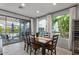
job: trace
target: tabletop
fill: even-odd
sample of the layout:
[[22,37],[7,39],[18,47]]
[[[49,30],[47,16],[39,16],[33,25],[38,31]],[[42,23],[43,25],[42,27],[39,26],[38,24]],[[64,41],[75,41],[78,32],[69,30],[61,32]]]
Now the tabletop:
[[47,38],[41,37],[36,37],[36,41],[43,43],[47,43],[48,41],[53,40],[51,38]]

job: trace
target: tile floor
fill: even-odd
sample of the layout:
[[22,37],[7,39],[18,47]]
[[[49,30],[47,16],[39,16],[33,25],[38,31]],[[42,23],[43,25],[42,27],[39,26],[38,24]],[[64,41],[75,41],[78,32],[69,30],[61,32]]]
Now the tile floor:
[[[29,55],[29,52],[28,54],[25,50],[24,52],[23,46],[24,48],[23,42],[18,42],[20,43],[17,43],[9,45],[3,47],[3,54],[6,55]],[[57,55],[71,55],[72,54],[71,51],[69,51],[65,49],[57,47]]]

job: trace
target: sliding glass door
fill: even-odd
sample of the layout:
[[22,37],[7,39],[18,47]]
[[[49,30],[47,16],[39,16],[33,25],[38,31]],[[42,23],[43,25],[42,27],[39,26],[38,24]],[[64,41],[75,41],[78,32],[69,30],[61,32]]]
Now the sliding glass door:
[[4,16],[0,16],[0,40],[1,42],[6,40],[5,37],[5,17]]
[[19,19],[10,17],[0,16],[0,39],[2,39],[3,43],[2,41],[3,45],[5,45],[10,44],[22,41],[23,40],[22,37],[23,33],[25,35],[27,31],[30,35],[31,31],[31,28],[30,21]]
[[28,33],[30,34],[31,32],[31,25],[30,21],[22,20],[20,20],[20,31],[21,35],[20,35],[22,39],[22,36],[25,36],[27,32]]
[[19,41],[19,33],[20,31],[19,30],[20,24],[18,19],[9,17],[5,17],[5,26],[4,24],[5,28],[4,31],[5,29],[5,39],[3,41],[3,45],[9,44],[12,43]]
[[20,35],[20,23],[19,19],[14,19],[12,25],[12,30],[14,34],[13,35],[14,39],[13,37],[14,40],[19,40],[17,39],[21,40],[19,39]]

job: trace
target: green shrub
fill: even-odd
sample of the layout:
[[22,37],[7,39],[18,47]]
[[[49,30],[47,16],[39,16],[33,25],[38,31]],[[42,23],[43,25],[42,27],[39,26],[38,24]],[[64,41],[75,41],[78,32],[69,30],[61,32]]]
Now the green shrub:
[[69,28],[69,14],[67,14],[60,16],[52,17],[52,25],[53,27],[55,23],[58,22],[58,26],[59,30],[61,36],[64,37],[68,36]]

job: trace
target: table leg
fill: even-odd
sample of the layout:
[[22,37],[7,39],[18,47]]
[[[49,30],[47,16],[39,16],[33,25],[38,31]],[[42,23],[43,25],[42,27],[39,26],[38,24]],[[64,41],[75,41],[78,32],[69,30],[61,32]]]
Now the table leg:
[[45,55],[45,47],[42,47],[42,55]]

